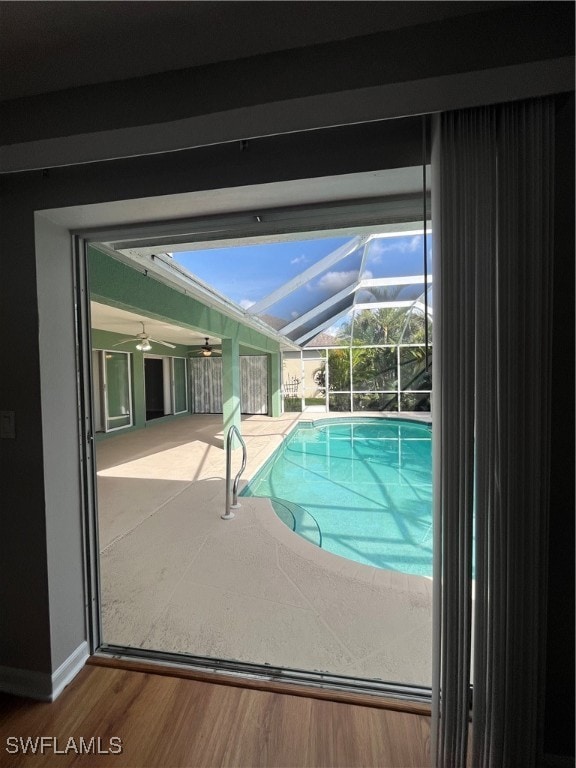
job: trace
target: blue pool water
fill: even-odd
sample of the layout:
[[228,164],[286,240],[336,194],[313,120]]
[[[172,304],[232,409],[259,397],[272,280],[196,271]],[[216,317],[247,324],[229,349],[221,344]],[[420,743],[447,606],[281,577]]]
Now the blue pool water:
[[241,495],[270,497],[279,517],[299,534],[327,550],[344,557],[366,564],[418,575],[432,576],[432,502],[431,425],[406,420],[371,418],[354,419],[349,417],[300,425],[243,490]]

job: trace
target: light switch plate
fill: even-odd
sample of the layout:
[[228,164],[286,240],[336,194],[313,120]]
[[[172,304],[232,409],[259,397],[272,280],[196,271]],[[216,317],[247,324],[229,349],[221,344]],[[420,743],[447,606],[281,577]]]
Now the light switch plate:
[[15,439],[15,411],[0,411],[0,439]]

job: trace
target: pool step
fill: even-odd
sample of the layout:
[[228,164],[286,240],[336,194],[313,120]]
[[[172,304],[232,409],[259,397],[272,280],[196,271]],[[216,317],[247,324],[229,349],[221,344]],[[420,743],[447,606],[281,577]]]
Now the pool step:
[[322,534],[316,519],[307,511],[297,504],[288,500],[276,498],[270,498],[272,505],[278,517],[292,530],[302,537],[319,547],[322,547]]

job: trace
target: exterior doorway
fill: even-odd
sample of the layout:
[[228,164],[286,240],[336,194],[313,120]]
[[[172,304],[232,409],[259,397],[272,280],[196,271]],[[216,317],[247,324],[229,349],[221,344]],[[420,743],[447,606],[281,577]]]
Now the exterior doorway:
[[146,420],[149,421],[166,415],[166,405],[165,401],[163,359],[145,357],[144,361],[145,377]]
[[168,415],[186,412],[188,408],[187,375],[186,370],[186,359],[181,357],[151,356],[145,355],[144,360],[144,382],[145,392],[146,422]]

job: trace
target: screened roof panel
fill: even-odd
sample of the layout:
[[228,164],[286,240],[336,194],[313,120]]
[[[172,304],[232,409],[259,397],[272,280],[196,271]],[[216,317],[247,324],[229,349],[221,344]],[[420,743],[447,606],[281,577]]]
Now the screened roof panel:
[[351,296],[341,300],[335,304],[314,315],[314,316],[291,330],[287,334],[290,339],[294,341],[301,337],[314,331],[316,333],[316,329],[325,328],[334,320],[352,307],[353,300]]
[[378,278],[401,277],[406,275],[423,274],[424,236],[413,232],[399,236],[376,236],[368,245],[361,279],[372,278]]
[[284,319],[288,324],[316,307],[320,307],[325,302],[345,289],[356,285],[362,260],[363,248],[360,248],[329,267],[313,278],[285,295],[263,310],[265,314]]
[[351,239],[348,237],[332,237],[285,242],[263,243],[255,245],[220,248],[209,248],[171,254],[174,261],[236,303],[245,308],[254,304],[298,275],[305,269],[315,264]]
[[[413,342],[420,341],[426,303],[431,318],[432,295],[431,278],[431,234],[424,238],[422,230],[410,229],[404,223],[398,232],[386,231],[336,237],[261,243],[256,245],[200,249],[189,252],[178,252],[164,258],[167,267],[172,262],[193,280],[202,281],[259,321],[263,322],[289,340],[302,346],[320,334],[326,339],[334,339],[336,344],[357,343],[397,343],[402,340]],[[370,313],[379,313],[385,325],[375,323],[370,341]],[[427,263],[424,259],[425,244],[428,252]],[[387,322],[386,313],[395,319]]]

